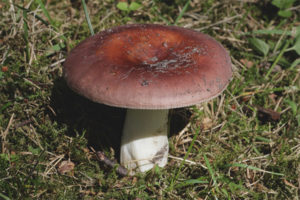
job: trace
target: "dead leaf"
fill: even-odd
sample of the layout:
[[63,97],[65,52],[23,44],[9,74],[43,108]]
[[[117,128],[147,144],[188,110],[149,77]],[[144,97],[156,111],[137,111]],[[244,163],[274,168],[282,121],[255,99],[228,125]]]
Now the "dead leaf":
[[58,166],[58,171],[60,174],[64,174],[73,170],[75,166],[75,165],[72,161],[68,160],[69,161],[62,161],[59,167]]
[[259,106],[257,106],[258,116],[259,119],[265,122],[266,121],[276,121],[280,120],[280,113],[277,112],[271,109],[264,108]]
[[270,99],[271,99],[274,104],[276,104],[276,99],[277,95],[273,93],[268,95]]
[[240,61],[242,64],[248,68],[251,68],[253,66],[253,62],[246,59],[240,59]]
[[135,177],[133,177],[132,181],[132,185],[135,185],[137,182],[137,178]]
[[294,188],[298,189],[297,188],[299,187],[297,187],[291,183],[289,182],[285,179],[283,179],[283,180],[286,186],[287,185],[291,187]]
[[8,71],[8,67],[7,66],[3,66],[1,69],[2,72],[7,72]]
[[90,190],[81,190],[79,191],[81,194],[90,195],[96,195],[96,193],[94,191]]
[[273,72],[281,72],[282,70],[281,66],[279,65],[275,65],[275,66],[272,71]]
[[248,102],[251,98],[251,96],[243,96],[242,99],[243,102]]
[[266,192],[270,190],[262,184],[258,183],[256,185],[256,189],[261,192]]
[[208,117],[205,117],[202,121],[202,126],[204,130],[210,129],[213,125],[213,121]]
[[236,105],[234,104],[232,104],[231,107],[233,110],[236,110]]

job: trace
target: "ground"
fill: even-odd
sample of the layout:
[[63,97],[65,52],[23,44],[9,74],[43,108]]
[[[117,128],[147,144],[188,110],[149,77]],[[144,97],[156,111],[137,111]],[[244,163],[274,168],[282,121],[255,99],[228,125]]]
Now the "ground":
[[[265,1],[251,0],[239,1],[161,0],[134,1],[92,0],[86,1],[86,11],[81,0],[62,1],[52,0],[19,1],[3,0],[0,4],[0,123],[1,144],[0,165],[0,199],[258,199],[300,199],[300,193],[300,51],[300,36],[299,3],[295,0],[281,0]],[[173,111],[171,118],[170,149],[169,163],[164,169],[156,168],[147,173],[134,176],[121,176],[115,169],[98,162],[93,151],[102,151],[109,159],[118,161],[121,130],[125,111],[121,109],[109,107],[91,102],[70,90],[62,77],[62,65],[69,51],[81,41],[92,34],[92,29],[96,33],[114,26],[135,23],[152,23],[179,26],[196,30],[212,36],[224,46],[230,54],[234,73],[232,81],[222,95],[208,102],[188,108]],[[87,19],[91,21],[89,27]]]

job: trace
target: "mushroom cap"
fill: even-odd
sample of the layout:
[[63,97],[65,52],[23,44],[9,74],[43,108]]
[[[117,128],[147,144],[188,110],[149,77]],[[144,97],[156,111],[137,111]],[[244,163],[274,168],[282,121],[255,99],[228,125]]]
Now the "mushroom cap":
[[64,64],[64,75],[68,85],[77,92],[93,101],[112,106],[137,109],[166,109],[182,107],[193,105],[213,98],[220,94],[226,87],[230,81],[232,74],[231,61],[229,55],[223,47],[216,41],[207,35],[188,29],[173,26],[169,26],[149,24],[143,24],[139,25],[129,25],[121,26],[106,30],[84,40],[70,52]]

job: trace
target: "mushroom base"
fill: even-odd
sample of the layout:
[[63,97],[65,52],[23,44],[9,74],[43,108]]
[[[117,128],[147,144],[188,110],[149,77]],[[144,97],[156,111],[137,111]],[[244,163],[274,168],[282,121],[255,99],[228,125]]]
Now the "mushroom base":
[[129,171],[132,176],[136,172],[144,172],[151,169],[156,165],[163,167],[167,164],[168,152],[169,147],[168,140],[168,110],[142,110],[128,109],[127,112],[123,130],[121,145],[121,150],[120,161],[122,165],[126,167]]

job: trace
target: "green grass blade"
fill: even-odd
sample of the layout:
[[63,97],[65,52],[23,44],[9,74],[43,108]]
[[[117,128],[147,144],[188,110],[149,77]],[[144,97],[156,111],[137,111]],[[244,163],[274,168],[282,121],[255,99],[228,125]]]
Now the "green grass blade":
[[86,0],[82,0],[82,3],[86,19],[86,20],[88,24],[88,25],[91,35],[94,35],[94,32],[90,19],[87,8],[85,1]]
[[57,52],[61,51],[62,49],[66,47],[64,43],[59,43],[57,44],[56,44],[52,46],[46,50],[46,54],[44,55],[48,56],[52,55]]
[[256,50],[260,53],[264,55],[265,56],[267,56],[268,53],[270,48],[268,44],[264,41],[260,39],[256,38],[251,38],[250,37],[249,42],[253,47]]
[[171,25],[170,21],[162,15],[158,9],[156,9],[158,8],[154,6],[153,8],[158,16],[159,16],[160,19],[164,21],[164,23],[168,24],[166,25]]
[[50,16],[46,8],[45,7],[44,3],[40,0],[36,0],[40,6],[44,14],[47,18],[52,26],[54,26],[54,22]]
[[27,15],[27,11],[23,10],[23,22],[24,36],[23,34],[26,45],[26,50],[25,48],[26,54],[26,61],[28,62],[30,58],[29,42],[28,35],[28,26],[27,22],[28,20]]
[[279,61],[283,55],[285,51],[288,47],[290,43],[290,42],[288,39],[287,41],[277,57],[269,69],[265,77],[266,81],[276,65]]
[[[44,14],[47,18],[49,21],[51,25],[54,29],[56,31],[58,31],[58,29],[55,25],[54,22],[50,16],[49,13],[46,8],[44,3],[40,0],[36,0],[37,2],[40,6],[41,7]],[[60,38],[64,40],[67,45],[68,40],[67,39],[64,35],[61,35]]]
[[199,184],[206,184],[210,183],[206,180],[201,180],[201,178],[197,178],[199,179],[190,179],[185,181],[181,183],[174,187],[177,189],[178,188],[185,187],[190,185]]
[[184,6],[180,13],[176,19],[174,23],[175,26],[182,17],[186,11],[190,3],[190,0],[188,0]]
[[242,34],[240,35],[250,35],[254,34],[259,35],[281,35],[285,33],[287,35],[292,35],[292,31],[289,31],[277,29],[270,30],[266,29],[261,29],[263,30],[255,30],[251,32],[240,33]]
[[268,139],[261,136],[256,136],[255,139],[263,142],[269,143],[272,141]]
[[297,59],[293,62],[289,68],[289,69],[293,69],[295,67],[299,64],[300,64],[300,58]]
[[11,105],[14,103],[11,102],[9,102],[5,104],[0,108],[0,113],[2,113],[2,111],[3,111]]
[[231,167],[238,167],[252,169],[250,170],[258,171],[266,173],[272,174],[272,175],[285,176],[284,174],[280,173],[267,171],[253,166],[245,164],[239,163],[235,163],[228,165]]
[[37,20],[41,21],[44,25],[48,26],[50,24],[48,22],[43,19],[38,15],[35,13],[36,14],[30,13],[30,10],[16,4],[13,4],[14,6],[22,10],[28,11],[27,12],[27,14],[33,14],[33,15]]
[[208,159],[207,158],[205,154],[204,155],[204,159],[210,175],[211,175],[211,177],[213,181],[213,185],[217,185],[217,180],[215,176],[215,174],[210,164]]
[[4,199],[5,200],[10,200],[10,198],[6,196],[1,193],[0,192],[0,197]]
[[[46,8],[45,7],[44,3],[40,0],[36,0],[40,6],[45,16],[46,16],[50,23],[53,28],[57,31],[58,31],[58,29],[55,25],[54,22],[50,16]],[[60,38],[63,39],[67,44],[67,38],[63,35],[61,35]]]
[[185,162],[185,161],[190,153],[194,144],[195,141],[199,134],[200,130],[200,129],[196,131],[196,135],[195,133],[194,136],[188,149],[186,154],[185,154],[184,158],[179,167],[176,173],[171,182],[170,187],[170,191],[172,191],[174,187],[175,183],[179,176],[181,170]]
[[292,111],[294,116],[298,115],[297,114],[297,109],[298,111],[297,104],[297,103],[288,99],[285,100],[285,101],[290,107]]

